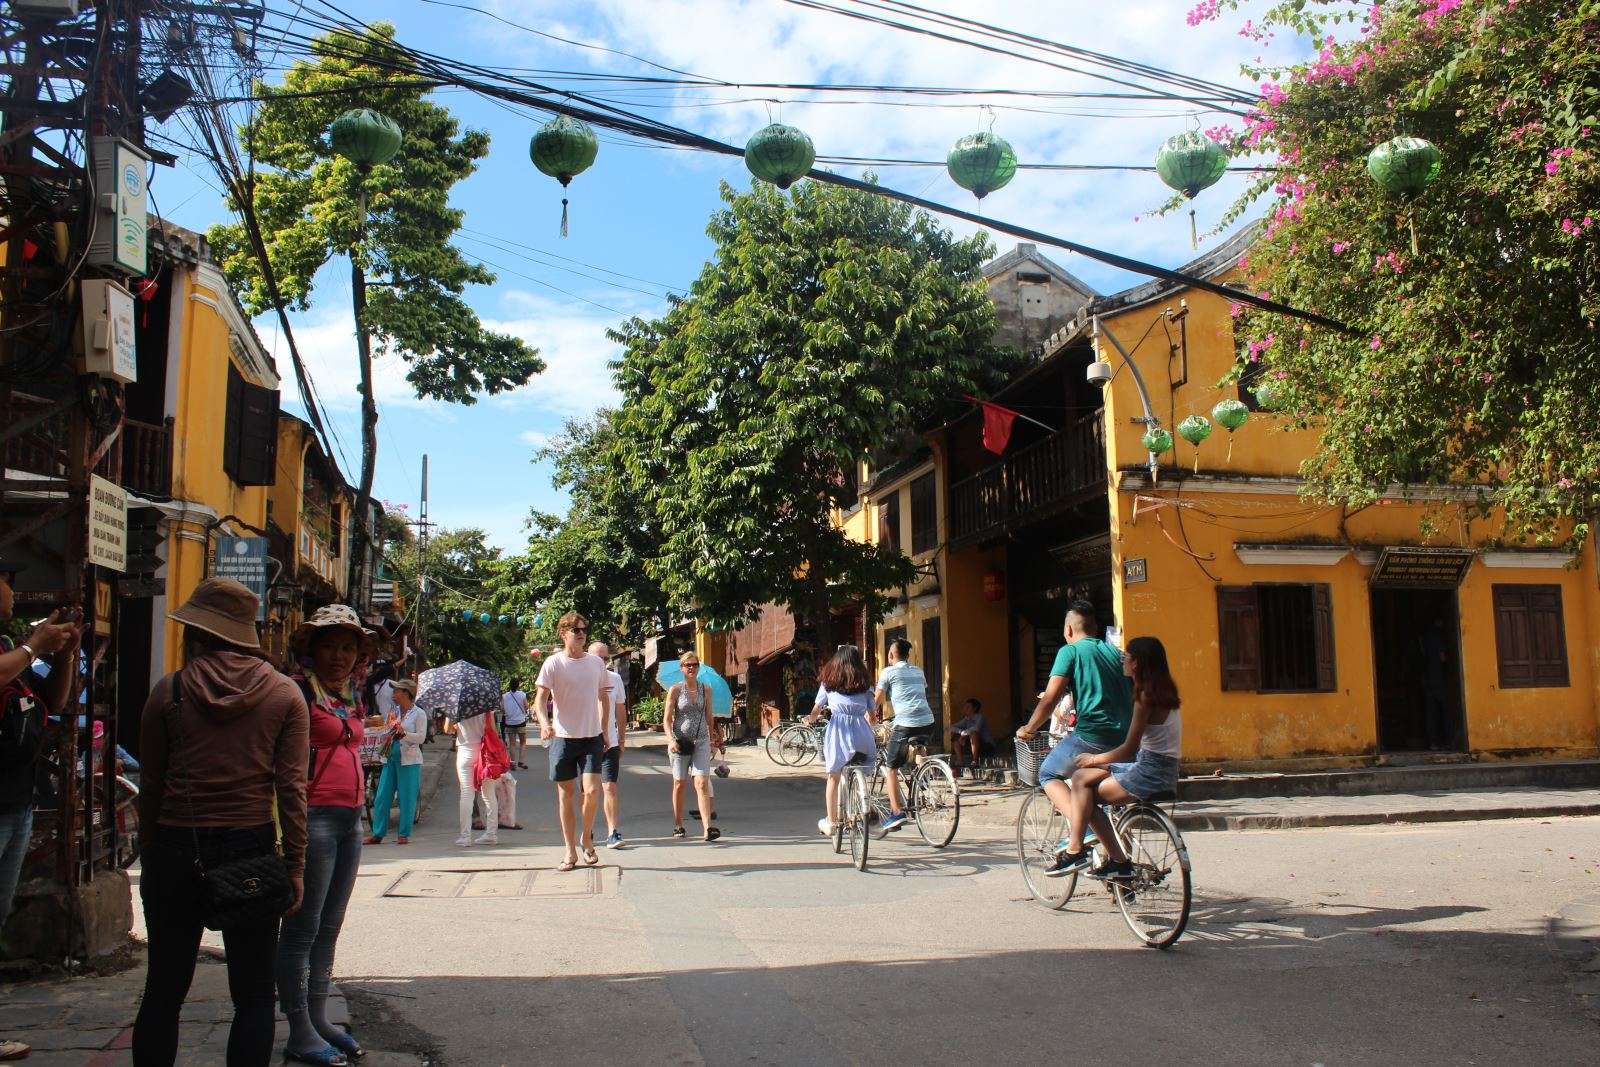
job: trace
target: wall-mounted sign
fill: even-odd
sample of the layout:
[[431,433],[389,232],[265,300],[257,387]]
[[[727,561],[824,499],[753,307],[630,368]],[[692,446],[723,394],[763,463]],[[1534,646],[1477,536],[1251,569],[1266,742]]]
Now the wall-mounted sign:
[[244,585],[258,596],[258,621],[265,621],[267,597],[268,543],[266,538],[257,536],[237,536],[221,535],[215,539],[215,562],[212,570],[213,576],[234,580]]
[[110,581],[95,581],[95,592],[94,633],[100,636],[111,636],[112,632],[111,614],[113,607],[113,593]]
[[1122,565],[1123,573],[1123,580],[1125,585],[1147,582],[1147,560],[1142,558],[1124,560]]
[[91,475],[89,490],[88,519],[89,563],[120,572],[126,569],[126,525],[127,495],[123,488],[97,475]]
[[108,279],[86,279],[81,283],[82,299],[82,334],[84,349],[84,371],[127,384],[137,381],[134,299],[127,289]]
[[1472,550],[1401,547],[1385,547],[1381,554],[1370,579],[1372,585],[1447,588],[1453,588],[1460,584],[1475,555]]

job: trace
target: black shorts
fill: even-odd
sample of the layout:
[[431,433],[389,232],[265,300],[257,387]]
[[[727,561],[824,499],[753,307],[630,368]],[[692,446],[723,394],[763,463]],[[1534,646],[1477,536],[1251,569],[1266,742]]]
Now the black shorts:
[[934,729],[933,724],[914,727],[893,726],[886,749],[886,761],[888,768],[897,769],[905,765],[909,758],[909,748],[914,745],[931,747]]
[[580,774],[600,774],[604,739],[600,736],[585,738],[554,738],[548,750],[549,776],[552,782],[570,782]]
[[605,750],[601,757],[600,770],[602,782],[607,783],[616,783],[619,778],[622,747],[618,745]]

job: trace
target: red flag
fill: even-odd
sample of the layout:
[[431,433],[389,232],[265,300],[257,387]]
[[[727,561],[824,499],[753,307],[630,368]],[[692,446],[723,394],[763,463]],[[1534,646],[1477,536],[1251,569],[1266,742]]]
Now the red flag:
[[969,396],[968,399],[980,405],[983,411],[984,421],[982,443],[986,449],[1002,456],[1008,444],[1014,420],[1018,417],[1018,413],[1002,406]]

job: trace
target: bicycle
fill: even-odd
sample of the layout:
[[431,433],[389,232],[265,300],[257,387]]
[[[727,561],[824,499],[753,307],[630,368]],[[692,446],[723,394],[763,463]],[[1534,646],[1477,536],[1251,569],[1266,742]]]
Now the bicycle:
[[788,766],[804,766],[818,757],[822,748],[825,724],[810,726],[803,722],[795,722],[783,730],[778,742],[779,755],[778,762]]
[[838,801],[840,818],[834,823],[832,842],[835,854],[841,853],[848,838],[853,866],[859,871],[866,871],[869,847],[869,821],[871,810],[866,777],[863,770],[867,759],[858,753],[846,767],[840,779]]
[[[1167,949],[1183,935],[1192,905],[1191,863],[1182,835],[1170,815],[1158,805],[1177,801],[1175,791],[1123,805],[1107,805],[1106,810],[1118,842],[1134,867],[1132,877],[1103,879],[1131,932],[1147,947]],[[1050,747],[1047,738],[1016,739],[1019,780],[1035,787],[1019,811],[1017,822],[1017,851],[1023,879],[1034,901],[1051,910],[1060,910],[1073,898],[1078,882],[1078,872],[1053,879],[1043,873],[1054,862],[1060,842],[1068,835],[1067,821],[1038,784],[1038,767]],[[1103,843],[1095,841],[1093,849],[1096,866],[1109,858]]]
[[[913,819],[923,840],[933,848],[942,849],[953,839],[959,824],[960,810],[959,787],[945,754],[929,754],[925,745],[911,745],[910,754],[914,770],[908,773],[904,766],[896,770],[900,778],[901,794],[905,802],[905,814]],[[880,739],[877,759],[866,795],[870,804],[869,821],[882,828],[892,811],[885,787],[888,770],[886,748]],[[888,831],[877,829],[873,832],[881,839]]]

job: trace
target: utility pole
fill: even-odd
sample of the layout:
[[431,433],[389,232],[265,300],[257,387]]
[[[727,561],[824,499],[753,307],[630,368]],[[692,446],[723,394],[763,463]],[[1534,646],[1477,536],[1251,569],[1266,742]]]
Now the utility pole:
[[417,524],[419,531],[419,589],[416,614],[417,622],[416,630],[418,642],[418,671],[427,667],[427,637],[428,599],[430,588],[428,573],[428,545],[431,526],[428,516],[428,486],[429,458],[427,454],[422,455],[419,517]]

